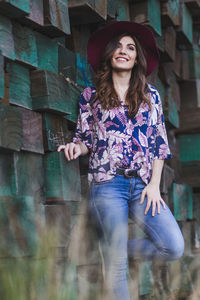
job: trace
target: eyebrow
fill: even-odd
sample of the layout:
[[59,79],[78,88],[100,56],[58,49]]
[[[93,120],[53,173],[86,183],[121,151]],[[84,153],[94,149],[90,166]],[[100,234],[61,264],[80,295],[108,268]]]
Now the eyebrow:
[[[130,46],[131,45],[136,47],[136,45],[132,43],[129,43],[126,45]],[[121,42],[117,42],[121,45],[123,44]]]

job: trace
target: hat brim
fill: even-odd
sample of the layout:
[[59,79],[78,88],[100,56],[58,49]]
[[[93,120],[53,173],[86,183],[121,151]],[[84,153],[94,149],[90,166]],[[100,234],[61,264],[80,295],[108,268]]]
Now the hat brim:
[[87,52],[88,56],[88,61],[95,72],[96,72],[99,65],[101,55],[103,52],[108,42],[117,35],[122,34],[126,32],[131,34],[135,36],[138,40],[144,50],[145,58],[146,56],[147,67],[146,76],[152,73],[152,72],[157,65],[159,60],[159,52],[156,46],[156,42],[153,34],[151,30],[146,26],[135,22],[129,21],[118,21],[110,24],[96,31],[91,37],[88,42]]

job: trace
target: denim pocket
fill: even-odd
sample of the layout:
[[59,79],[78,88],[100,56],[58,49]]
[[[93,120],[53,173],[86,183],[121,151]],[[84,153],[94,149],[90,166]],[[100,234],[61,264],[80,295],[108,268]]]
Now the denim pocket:
[[111,178],[113,179],[106,180],[99,182],[98,182],[94,180],[93,179],[92,184],[97,185],[102,185],[110,183],[114,181],[115,177]]

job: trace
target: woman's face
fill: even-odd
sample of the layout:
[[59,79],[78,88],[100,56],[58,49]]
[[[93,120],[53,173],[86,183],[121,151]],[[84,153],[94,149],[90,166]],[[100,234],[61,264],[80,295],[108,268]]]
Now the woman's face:
[[111,65],[113,69],[120,71],[131,71],[136,61],[137,52],[136,51],[136,46],[134,40],[129,36],[124,36],[119,40],[118,45],[116,49],[113,54],[111,61]]

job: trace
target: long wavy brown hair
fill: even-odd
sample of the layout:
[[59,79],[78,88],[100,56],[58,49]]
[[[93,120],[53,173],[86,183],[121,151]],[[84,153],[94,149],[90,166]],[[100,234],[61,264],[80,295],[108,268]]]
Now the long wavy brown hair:
[[146,81],[146,71],[147,65],[144,53],[142,48],[139,42],[135,37],[128,33],[125,33],[113,38],[107,45],[101,57],[100,63],[94,79],[95,79],[96,93],[93,99],[93,104],[97,99],[100,101],[102,108],[108,110],[116,107],[120,107],[121,103],[118,95],[114,87],[112,77],[112,73],[111,60],[121,38],[125,36],[130,36],[134,40],[136,47],[137,56],[136,58],[137,62],[134,66],[132,70],[129,87],[126,96],[125,102],[128,107],[128,111],[129,117],[134,117],[136,114],[142,101],[146,102],[149,106],[150,110],[152,109],[151,102],[148,96],[148,85]]

